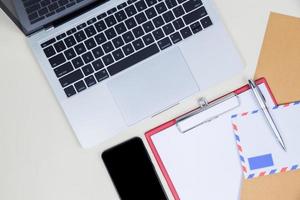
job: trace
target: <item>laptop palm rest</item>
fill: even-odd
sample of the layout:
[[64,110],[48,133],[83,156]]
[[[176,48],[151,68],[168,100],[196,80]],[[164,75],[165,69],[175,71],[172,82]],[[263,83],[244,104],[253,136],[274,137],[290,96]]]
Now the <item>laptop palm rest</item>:
[[151,59],[141,63],[138,67],[132,68],[122,75],[111,80],[108,84],[108,86],[128,126],[131,125],[139,121],[163,110],[173,105],[187,97],[193,94],[199,90],[198,86],[191,73],[183,57],[179,48],[173,48],[166,52],[163,52],[159,55]]

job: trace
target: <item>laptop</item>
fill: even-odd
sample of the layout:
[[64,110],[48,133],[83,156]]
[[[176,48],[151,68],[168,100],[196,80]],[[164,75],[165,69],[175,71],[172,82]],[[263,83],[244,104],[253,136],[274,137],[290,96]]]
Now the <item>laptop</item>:
[[81,146],[85,148],[94,146],[120,133],[127,128],[146,118],[153,116],[179,103],[186,98],[198,92],[220,83],[238,73],[243,69],[243,63],[211,0],[88,0],[1,0],[1,7],[24,33],[34,56],[42,69]]

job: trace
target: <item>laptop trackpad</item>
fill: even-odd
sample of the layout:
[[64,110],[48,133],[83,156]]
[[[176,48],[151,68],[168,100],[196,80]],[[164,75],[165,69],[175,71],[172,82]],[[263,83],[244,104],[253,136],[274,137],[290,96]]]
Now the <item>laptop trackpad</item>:
[[173,48],[166,52],[161,52],[161,54],[153,58],[142,63],[137,67],[130,69],[124,74],[109,81],[108,86],[119,108],[120,109],[127,124],[131,125],[143,119],[151,116],[175,104],[181,100],[193,94],[199,90],[198,86],[191,73],[179,49],[177,48]]

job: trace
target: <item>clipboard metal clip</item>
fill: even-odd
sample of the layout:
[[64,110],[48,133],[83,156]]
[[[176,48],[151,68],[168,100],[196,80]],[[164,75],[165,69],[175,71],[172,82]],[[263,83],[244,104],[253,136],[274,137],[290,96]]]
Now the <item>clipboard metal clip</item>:
[[240,100],[238,96],[234,93],[231,93],[210,103],[208,103],[206,99],[202,97],[198,100],[199,104],[199,108],[196,109],[176,119],[176,126],[179,132],[181,133],[185,133],[205,123],[208,123],[224,114],[229,112],[235,109],[240,106]]

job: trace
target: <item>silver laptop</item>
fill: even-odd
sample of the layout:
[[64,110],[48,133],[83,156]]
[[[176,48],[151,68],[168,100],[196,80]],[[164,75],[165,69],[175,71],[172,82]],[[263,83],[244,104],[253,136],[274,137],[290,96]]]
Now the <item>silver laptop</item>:
[[53,90],[58,101],[73,129],[82,147],[91,147],[118,134],[123,130],[174,105],[199,91],[219,83],[241,71],[243,64],[238,53],[213,5],[212,0],[112,0],[108,1],[92,0],[1,0],[1,7],[21,29],[27,37],[34,56],[40,65]]

